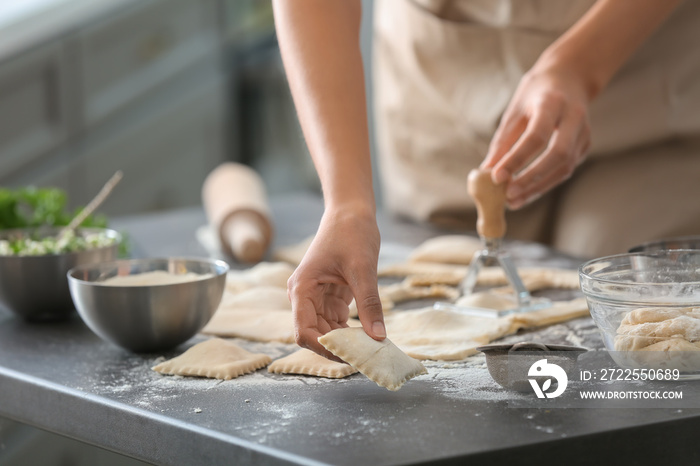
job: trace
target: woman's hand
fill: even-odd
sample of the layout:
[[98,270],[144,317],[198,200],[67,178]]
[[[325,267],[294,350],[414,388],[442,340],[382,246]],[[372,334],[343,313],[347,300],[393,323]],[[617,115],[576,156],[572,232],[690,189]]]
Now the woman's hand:
[[567,73],[552,67],[535,65],[521,80],[493,138],[482,168],[492,168],[493,181],[497,183],[508,182],[506,193],[509,208],[516,209],[536,199],[570,177],[575,169],[584,159],[590,145],[591,133],[588,117],[588,96],[585,85],[574,73]]
[[334,360],[338,360],[318,342],[318,337],[336,328],[348,327],[348,306],[354,297],[357,303],[359,316],[365,331],[372,338],[380,340],[386,337],[382,310],[377,287],[377,265],[380,243],[380,236],[373,212],[362,213],[352,209],[326,210],[315,238],[304,258],[288,282],[288,294],[292,304],[295,322],[295,337],[297,344]]

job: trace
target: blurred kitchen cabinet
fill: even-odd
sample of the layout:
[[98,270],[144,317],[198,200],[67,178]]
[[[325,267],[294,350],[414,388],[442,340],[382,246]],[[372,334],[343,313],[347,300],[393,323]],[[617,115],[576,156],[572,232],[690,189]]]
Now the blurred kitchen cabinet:
[[99,134],[87,141],[80,156],[72,161],[71,184],[84,186],[85,191],[80,197],[85,199],[98,192],[102,185],[120,168],[124,173],[124,178],[104,205],[103,211],[116,215],[127,214],[136,211],[149,211],[199,203],[201,198],[201,186],[206,176],[221,160],[223,136],[223,102],[221,98],[223,83],[220,79],[210,77],[207,81],[189,87],[186,92],[175,89],[165,105],[159,105],[144,109],[133,119],[129,119],[105,136]]
[[108,18],[81,31],[78,38],[85,123],[89,125],[96,123],[111,113],[177,76],[200,61],[218,59],[219,34],[217,28],[217,5],[215,0],[162,0],[143,2],[113,17]]
[[[67,190],[71,205],[86,204],[117,169],[125,171],[125,178],[101,210],[108,215],[125,214],[198,204],[202,182],[207,173],[226,158],[225,133],[228,93],[224,82],[226,73],[222,64],[223,40],[219,27],[221,0],[100,0],[103,10],[92,0],[71,0],[72,11],[84,13],[89,5],[92,16],[79,15],[71,25],[66,19],[66,10],[61,8],[61,30],[30,43],[20,41],[32,24],[30,15],[22,25],[0,30],[0,43],[17,45],[11,52],[0,48],[0,185],[15,187],[24,185],[55,186]],[[37,12],[37,28],[46,26],[46,14]]]
[[0,173],[7,173],[26,165],[60,145],[66,138],[72,128],[68,117],[66,96],[67,70],[65,64],[64,47],[60,44],[46,46],[18,57],[0,66]]

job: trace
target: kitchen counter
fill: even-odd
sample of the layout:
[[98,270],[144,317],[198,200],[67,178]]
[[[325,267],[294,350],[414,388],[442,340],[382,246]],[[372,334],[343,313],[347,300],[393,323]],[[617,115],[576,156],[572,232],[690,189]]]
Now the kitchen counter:
[[[389,392],[358,374],[338,381],[302,376],[280,376],[261,371],[229,381],[160,376],[149,368],[161,359],[176,355],[203,338],[198,336],[165,354],[132,354],[99,340],[76,318],[61,324],[30,325],[2,313],[0,317],[0,415],[146,461],[161,464],[448,464],[452,463],[531,464],[546,462],[555,464],[630,463],[698,464],[700,457],[695,436],[700,424],[700,409],[558,409],[514,407],[513,401],[527,396],[507,393],[491,380],[480,355],[457,363],[427,362],[429,374],[408,382],[399,392]],[[137,255],[206,255],[194,232],[206,221],[201,209],[191,209],[118,220],[112,226],[128,232]],[[321,201],[313,196],[293,196],[273,202],[278,242],[285,245],[300,240],[315,231],[322,211]],[[540,338],[550,343],[582,344],[592,349],[603,347],[591,318],[585,318],[512,337],[507,341]],[[393,255],[407,250],[438,231],[379,216],[384,244]],[[519,262],[575,266],[575,261],[536,245],[522,245]],[[292,345],[241,342],[249,349],[265,351],[275,358],[293,351]]]

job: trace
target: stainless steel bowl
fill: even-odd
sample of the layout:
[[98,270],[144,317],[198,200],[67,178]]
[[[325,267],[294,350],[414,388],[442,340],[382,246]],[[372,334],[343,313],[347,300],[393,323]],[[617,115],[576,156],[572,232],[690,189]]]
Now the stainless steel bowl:
[[[78,235],[103,232],[107,235],[116,239],[117,243],[111,246],[70,253],[33,256],[0,256],[0,306],[29,321],[58,321],[67,319],[75,308],[69,291],[66,274],[71,268],[81,265],[116,260],[118,251],[119,233],[113,230],[86,228],[77,230]],[[0,240],[11,240],[24,238],[29,236],[41,238],[59,234],[60,228],[14,229],[0,231]]]
[[[153,352],[172,348],[187,340],[204,327],[219,306],[223,294],[228,266],[224,261],[205,259],[181,258],[160,258],[115,261],[96,265],[76,267],[68,272],[70,291],[79,314],[90,329],[103,339],[134,352]],[[165,271],[175,274],[193,273],[198,274],[213,274],[209,277],[177,284],[136,286],[116,286],[102,283],[108,278],[143,273],[153,271]]]

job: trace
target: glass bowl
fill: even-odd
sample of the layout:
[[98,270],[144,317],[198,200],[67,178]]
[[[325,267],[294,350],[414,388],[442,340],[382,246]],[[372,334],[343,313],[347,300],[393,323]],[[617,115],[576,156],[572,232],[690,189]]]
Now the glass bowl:
[[685,373],[700,373],[700,250],[664,250],[666,251],[630,253],[600,258],[585,263],[579,269],[580,284],[587,301],[592,317],[602,334],[604,344],[617,364],[626,368],[678,369]]

